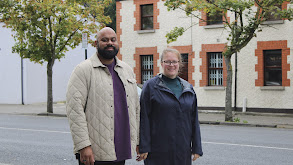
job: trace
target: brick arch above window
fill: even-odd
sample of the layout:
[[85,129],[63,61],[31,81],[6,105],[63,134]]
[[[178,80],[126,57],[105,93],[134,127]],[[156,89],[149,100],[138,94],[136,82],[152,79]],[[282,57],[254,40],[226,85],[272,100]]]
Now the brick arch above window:
[[134,0],[134,3],[136,8],[134,12],[134,18],[136,19],[136,23],[134,25],[134,31],[138,31],[141,30],[141,5],[153,4],[153,29],[159,29],[159,23],[157,18],[159,14],[159,11],[157,3],[161,0]]
[[176,49],[182,54],[186,53],[187,55],[188,53],[188,72],[189,70],[188,75],[188,79],[189,83],[193,85],[194,87],[195,83],[195,80],[192,79],[192,73],[194,73],[195,67],[192,63],[193,59],[195,58],[195,54],[193,50],[192,52],[192,45],[187,45],[189,46],[172,46],[172,48]]
[[[208,53],[211,52],[222,52],[225,50],[226,44],[203,44],[202,46],[202,50],[200,51],[200,55],[199,55],[202,60],[202,64],[200,67],[200,71],[202,74],[202,78],[199,83],[199,86],[202,87],[208,86],[209,82],[208,84]],[[226,86],[226,81],[227,73],[225,61],[223,56],[223,86]]]
[[258,77],[255,81],[255,86],[264,86],[264,50],[272,50],[281,49],[282,51],[281,57],[282,59],[282,86],[290,86],[290,79],[287,78],[287,72],[291,71],[290,70],[290,64],[287,63],[287,56],[291,55],[290,54],[290,48],[287,47],[287,40],[283,40],[279,41],[258,41],[257,44],[257,48],[255,51],[255,56],[257,56],[258,62],[255,66],[255,70],[257,73]]
[[139,48],[135,48],[134,60],[136,64],[134,68],[134,72],[136,76],[137,83],[141,84],[141,60],[140,56],[143,55],[153,55],[153,74],[154,76],[158,74],[159,73],[159,69],[157,61],[159,60],[159,53],[157,51],[157,47],[137,47]]

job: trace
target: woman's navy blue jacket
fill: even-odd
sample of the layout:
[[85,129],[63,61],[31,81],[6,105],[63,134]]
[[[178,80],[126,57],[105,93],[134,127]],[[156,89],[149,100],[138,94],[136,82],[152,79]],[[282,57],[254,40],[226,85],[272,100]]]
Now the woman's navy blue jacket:
[[[179,78],[183,89],[182,93],[178,99],[164,83],[162,79],[162,74],[159,74],[145,83],[143,87],[140,99],[141,112],[140,119],[140,140],[139,149],[140,153],[144,153],[149,152],[148,159],[158,159],[172,162],[172,164],[178,164],[182,165],[191,163],[191,153],[195,153],[201,155],[203,154],[202,150],[200,130],[198,118],[197,103],[196,95],[191,84],[184,80]],[[152,163],[156,165],[160,163]]]

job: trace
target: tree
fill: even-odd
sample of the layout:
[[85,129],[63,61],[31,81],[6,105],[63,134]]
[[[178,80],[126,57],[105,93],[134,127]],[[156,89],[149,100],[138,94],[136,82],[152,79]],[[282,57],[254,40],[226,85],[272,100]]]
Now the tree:
[[[82,34],[87,32],[88,36],[95,33],[106,24],[110,22],[110,18],[104,15],[104,7],[108,5],[112,0],[87,0],[85,5],[85,0],[3,0],[0,4],[0,21],[5,23],[3,27],[11,28],[14,33],[13,36],[15,40],[15,44],[12,48],[13,53],[18,53],[23,58],[27,58],[36,63],[42,64],[47,62],[47,113],[53,113],[53,99],[52,82],[53,66],[56,59],[59,60],[65,56],[65,52],[70,48],[74,49],[81,42]],[[89,39],[92,44],[95,42]]]
[[[218,14],[222,16],[224,25],[229,34],[227,38],[226,48],[223,53],[225,60],[227,71],[227,81],[225,101],[225,121],[233,121],[232,112],[232,71],[231,58],[233,54],[235,54],[248,44],[253,37],[256,37],[256,32],[260,32],[262,28],[260,25],[270,17],[273,16],[278,17],[283,19],[287,19],[291,21],[293,18],[293,9],[280,9],[278,6],[285,2],[289,2],[291,0],[166,0],[165,4],[170,12],[170,10],[180,9],[184,11],[187,16],[193,16],[197,18],[201,21],[214,21],[212,20],[205,20],[199,15],[200,11],[203,11],[209,15],[209,18],[212,18]],[[182,27],[176,27],[166,35],[168,43],[175,41],[179,36],[183,35],[186,30],[191,27],[184,28]],[[229,22],[226,16],[227,10],[235,15],[235,19]]]
[[105,25],[108,27],[110,27],[116,31],[116,1],[113,1],[109,6],[105,7],[105,15],[110,17],[111,18],[111,22]]

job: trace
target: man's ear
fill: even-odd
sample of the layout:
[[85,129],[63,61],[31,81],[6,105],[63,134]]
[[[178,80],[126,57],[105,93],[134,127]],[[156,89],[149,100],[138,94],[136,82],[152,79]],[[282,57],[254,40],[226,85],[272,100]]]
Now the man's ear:
[[98,47],[98,43],[96,39],[95,43],[95,47]]

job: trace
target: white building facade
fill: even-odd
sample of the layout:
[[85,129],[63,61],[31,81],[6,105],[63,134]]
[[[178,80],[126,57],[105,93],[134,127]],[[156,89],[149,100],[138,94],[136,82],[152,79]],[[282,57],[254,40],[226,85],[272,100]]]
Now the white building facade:
[[[119,57],[133,67],[136,75],[137,82],[143,84],[145,81],[161,72],[159,56],[166,47],[173,47],[179,50],[183,57],[184,61],[185,69],[181,75],[183,77],[193,85],[198,97],[198,103],[199,109],[219,110],[223,110],[225,106],[226,67],[222,55],[226,43],[228,34],[223,25],[203,22],[196,18],[187,17],[183,11],[177,10],[168,12],[162,0],[122,0],[116,2],[117,31],[120,47],[120,52]],[[280,112],[293,113],[293,26],[293,22],[286,20],[274,20],[265,22],[271,26],[261,25],[264,28],[237,55],[237,61],[234,54],[232,58],[233,76],[233,84],[232,99],[237,111],[241,111],[244,106],[247,111],[272,112]],[[167,44],[165,35],[176,26],[188,27],[193,24],[195,25],[190,28],[174,42]],[[293,6],[290,3],[284,3],[281,8],[288,8]],[[226,16],[233,20],[234,16],[228,12]],[[205,17],[204,12],[201,17]]]

